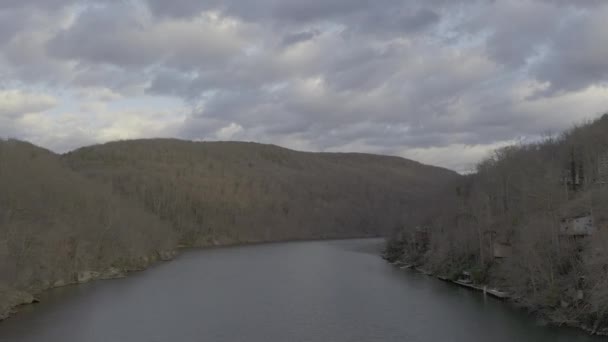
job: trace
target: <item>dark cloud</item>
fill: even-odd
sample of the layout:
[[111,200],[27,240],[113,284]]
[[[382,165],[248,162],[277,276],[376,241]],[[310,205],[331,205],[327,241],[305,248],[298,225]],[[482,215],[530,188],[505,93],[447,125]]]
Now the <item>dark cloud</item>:
[[307,31],[288,34],[284,36],[282,40],[282,44],[283,46],[287,46],[307,41],[312,39],[319,34],[319,31],[315,30],[311,31]]
[[[235,0],[180,0],[169,2],[161,0],[148,0],[150,7],[155,14],[162,16],[166,15],[184,17],[195,15],[206,10],[218,10],[228,14],[251,20],[268,19],[280,21],[307,22],[323,20],[337,16],[341,17],[354,13],[378,8],[373,0],[334,0],[330,1],[316,0],[305,1],[291,0],[262,0],[254,2]],[[394,0],[387,0],[387,6],[398,2]]]
[[608,7],[598,13],[582,15],[574,20],[570,27],[560,30],[553,41],[547,47],[546,56],[534,69],[534,74],[539,80],[549,82],[549,88],[543,93],[552,94],[559,92],[566,92],[579,90],[595,84],[608,85],[608,29],[604,19],[608,13]]
[[525,65],[529,59],[540,53],[539,49],[545,46],[554,36],[560,24],[555,18],[567,16],[567,11],[544,2],[520,1],[509,1],[505,2],[498,2],[485,13],[470,24],[473,30],[477,32],[487,30],[489,37],[485,48],[493,59],[510,67],[515,68]]
[[104,63],[129,66],[146,65],[157,59],[150,46],[136,36],[129,37],[130,33],[138,29],[140,25],[131,9],[122,5],[117,7],[112,6],[106,7],[90,8],[83,11],[69,28],[61,31],[48,43],[49,51],[53,57],[68,59],[81,60],[96,63]]
[[397,27],[407,32],[411,31],[415,31],[434,23],[439,21],[440,17],[437,13],[429,9],[421,9],[413,13],[407,14],[399,18]]
[[438,13],[430,9],[421,7],[425,2],[416,1],[384,0],[381,5],[372,0],[311,0],[307,1],[293,0],[263,0],[252,2],[237,0],[180,0],[168,2],[163,0],[147,0],[154,14],[161,16],[192,17],[203,11],[214,10],[252,22],[278,25],[279,29],[287,25],[292,26],[324,23],[331,22],[338,23],[361,32],[392,30],[407,32],[416,31],[435,23],[440,19]]
[[206,66],[210,63],[221,62],[231,55],[239,53],[243,43],[238,28],[225,28],[220,26],[226,24],[211,15],[201,16],[189,21],[166,20],[162,21],[152,21],[138,8],[130,3],[121,3],[110,6],[94,7],[84,10],[73,24],[62,30],[48,42],[48,50],[54,58],[75,60],[98,64],[110,64],[127,68],[144,68],[153,65],[165,64],[176,68],[189,69]]
[[75,3],[77,0],[43,0],[45,1],[37,0],[3,0],[0,4],[0,10],[5,9],[11,9],[28,7],[31,8],[56,9],[60,7]]
[[24,16],[14,14],[22,14],[22,11],[16,11],[0,10],[0,45],[2,45],[9,41],[15,34],[24,28],[28,24],[24,20]]

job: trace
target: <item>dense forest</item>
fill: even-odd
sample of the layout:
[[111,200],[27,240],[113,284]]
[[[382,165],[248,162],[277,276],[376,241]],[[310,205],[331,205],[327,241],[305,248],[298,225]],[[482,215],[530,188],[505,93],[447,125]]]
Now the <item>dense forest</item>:
[[604,332],[608,324],[608,114],[595,121],[579,125],[558,136],[548,136],[537,142],[502,148],[478,164],[476,172],[463,178],[447,188],[441,197],[436,211],[419,223],[410,224],[395,232],[387,247],[386,255],[389,260],[401,262],[448,279],[470,278],[471,283],[492,286],[508,292],[516,302],[555,323],[582,326],[593,332]]
[[407,208],[429,195],[428,189],[441,187],[441,183],[456,176],[452,172],[399,158],[357,154],[320,154],[296,152],[270,145],[230,142],[197,143],[174,140],[150,140],[113,143],[78,150],[63,157],[67,165],[90,179],[112,186],[114,193],[142,204],[162,220],[168,222],[183,244],[189,246],[295,239],[330,238],[349,236],[376,236],[390,230],[405,220],[410,212]]
[[424,165],[400,158],[361,154],[304,153],[269,145],[229,142],[211,143],[159,139],[155,140],[124,141],[83,148],[64,155],[58,155],[29,143],[12,140],[0,141],[0,318],[6,317],[13,306],[34,301],[35,294],[45,289],[94,279],[119,277],[130,271],[144,269],[154,261],[171,259],[180,248],[285,240],[379,236],[426,215],[426,199],[461,177],[452,171]]

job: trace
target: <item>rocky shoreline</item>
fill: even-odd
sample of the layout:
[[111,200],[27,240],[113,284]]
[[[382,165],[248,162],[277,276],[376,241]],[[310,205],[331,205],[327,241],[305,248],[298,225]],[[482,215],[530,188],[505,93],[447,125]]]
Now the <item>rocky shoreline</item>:
[[529,312],[535,314],[537,318],[543,321],[548,325],[558,327],[567,327],[581,330],[593,336],[608,336],[608,328],[595,329],[580,322],[572,321],[567,321],[565,322],[542,312],[535,312],[525,305],[521,299],[513,296],[507,292],[493,288],[488,288],[487,286],[449,279],[449,277],[435,274],[428,270],[418,267],[414,265],[406,264],[400,261],[390,262],[392,265],[401,269],[416,272],[458,286],[490,296],[502,301],[508,302],[513,304],[520,308],[525,309]]
[[91,281],[117,279],[126,277],[130,273],[142,271],[147,269],[158,261],[165,262],[172,260],[178,255],[178,251],[165,251],[157,252],[155,256],[151,257],[145,256],[140,258],[137,264],[127,268],[123,269],[112,267],[102,271],[96,271],[86,270],[75,273],[73,279],[68,280],[64,279],[59,279],[48,283],[43,287],[33,291],[29,291],[7,288],[0,288],[0,322],[10,317],[18,312],[20,307],[27,305],[38,303],[40,301],[37,296],[45,291],[62,287],[87,283]]

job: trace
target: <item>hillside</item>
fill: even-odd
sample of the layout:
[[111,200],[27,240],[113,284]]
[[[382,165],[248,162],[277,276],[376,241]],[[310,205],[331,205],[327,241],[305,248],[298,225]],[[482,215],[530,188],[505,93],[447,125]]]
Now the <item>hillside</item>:
[[142,204],[151,212],[170,224],[186,246],[298,239],[376,236],[386,233],[407,219],[419,202],[435,189],[457,176],[453,172],[420,164],[400,158],[357,154],[321,154],[298,152],[270,145],[232,142],[191,142],[175,140],[141,140],[111,143],[80,149],[64,156],[64,160],[76,171],[89,178],[111,186],[116,193]]
[[387,250],[389,260],[400,260],[440,275],[456,279],[463,276],[463,271],[468,272],[475,283],[497,287],[511,294],[520,304],[558,324],[582,326],[593,332],[608,332],[608,184],[608,114],[597,120],[575,127],[559,136],[550,137],[540,142],[503,148],[479,164],[476,173],[463,178],[458,185],[453,186],[448,199],[428,219],[421,240],[418,228],[408,225],[392,239]]
[[120,275],[123,271],[144,268],[150,262],[144,257],[151,257],[160,252],[173,249],[175,238],[154,215],[145,212],[140,205],[126,201],[114,195],[108,187],[92,182],[72,171],[62,163],[58,155],[25,142],[12,141],[0,141],[0,319],[4,316],[11,305],[32,300],[30,294],[47,288],[86,280],[92,277],[110,277]]
[[143,269],[156,260],[171,258],[178,247],[189,247],[283,240],[377,236],[420,218],[428,207],[422,203],[445,184],[459,178],[454,172],[421,164],[400,158],[358,154],[322,154],[298,152],[274,146],[248,143],[200,143],[172,140],[146,140],[118,142],[84,148],[62,156],[24,142],[0,140],[0,307],[0,318],[5,317],[12,306],[33,300],[32,294],[48,288],[99,278],[117,277],[128,271]]

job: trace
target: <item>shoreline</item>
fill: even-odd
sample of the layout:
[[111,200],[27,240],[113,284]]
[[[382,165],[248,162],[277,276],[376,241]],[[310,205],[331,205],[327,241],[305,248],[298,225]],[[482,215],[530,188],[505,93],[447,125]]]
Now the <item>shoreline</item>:
[[[507,292],[496,289],[489,289],[485,286],[481,285],[452,280],[445,276],[437,275],[430,271],[411,265],[406,264],[400,261],[390,262],[383,257],[383,258],[393,266],[403,270],[411,271],[431,277],[441,281],[473,291],[477,292],[481,292],[482,295],[488,295],[503,302],[513,304],[522,309],[528,308],[517,299]],[[550,316],[542,315],[542,317],[536,317],[545,321],[549,326],[558,327],[563,327],[575,329],[582,331],[592,336],[604,337],[608,336],[608,328],[600,329],[597,331],[579,322],[562,322],[551,318]]]
[[450,280],[447,276],[437,275],[430,271],[420,268],[418,268],[413,265],[405,265],[399,262],[395,262],[391,264],[404,270],[412,270],[417,272],[437,279],[446,282],[474,291],[481,292],[485,295],[488,295],[495,298],[503,301],[512,300],[512,296],[509,293],[496,288],[490,288],[486,285],[481,285],[470,283],[460,280]]
[[143,272],[161,263],[169,262],[180,256],[183,252],[219,248],[230,248],[282,243],[351,240],[364,239],[380,239],[384,236],[374,236],[335,237],[319,238],[303,238],[281,239],[264,241],[260,240],[219,242],[215,240],[206,244],[201,244],[197,246],[178,246],[173,250],[156,252],[156,255],[139,257],[143,264],[133,267],[128,267],[124,269],[118,269],[114,267],[99,271],[84,270],[76,272],[75,276],[75,280],[68,280],[61,279],[53,281],[49,286],[38,290],[32,291],[0,287],[0,323],[17,315],[22,307],[33,305],[40,303],[39,295],[47,291],[59,288],[71,286],[76,286],[94,281],[113,280],[125,278],[134,273]]

